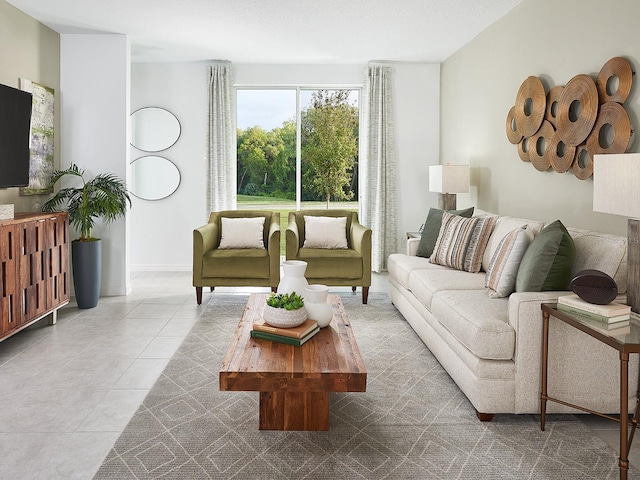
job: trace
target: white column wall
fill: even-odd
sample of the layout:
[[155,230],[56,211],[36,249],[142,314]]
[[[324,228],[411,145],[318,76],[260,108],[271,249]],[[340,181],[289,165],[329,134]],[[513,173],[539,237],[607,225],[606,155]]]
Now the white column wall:
[[[130,56],[128,38],[122,35],[64,34],[61,38],[61,136],[61,168],[66,168],[73,162],[85,169],[90,178],[101,173],[111,173],[123,179],[127,179],[129,158],[128,148]],[[103,241],[103,262],[101,295],[122,295],[130,292],[130,280],[128,268],[128,221],[127,217],[105,225],[100,220],[92,234]],[[76,232],[72,232],[72,239],[77,237]]]

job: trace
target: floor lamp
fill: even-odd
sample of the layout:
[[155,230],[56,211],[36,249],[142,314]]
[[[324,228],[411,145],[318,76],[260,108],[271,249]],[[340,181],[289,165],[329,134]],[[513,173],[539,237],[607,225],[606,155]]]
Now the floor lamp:
[[594,155],[593,190],[593,211],[608,213],[629,217],[627,233],[628,237],[627,276],[627,303],[636,314],[640,314],[640,219],[640,157],[640,153]]
[[468,193],[469,189],[470,169],[469,165],[453,165],[447,164],[442,165],[429,166],[429,191],[439,193],[438,208],[442,210],[456,210],[456,193]]

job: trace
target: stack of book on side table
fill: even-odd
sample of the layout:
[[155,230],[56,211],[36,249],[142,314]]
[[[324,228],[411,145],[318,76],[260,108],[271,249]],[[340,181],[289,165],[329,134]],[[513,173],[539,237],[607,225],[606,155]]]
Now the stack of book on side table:
[[630,322],[631,306],[615,302],[603,305],[589,303],[583,300],[577,294],[571,294],[558,297],[557,310],[571,314],[579,317],[593,328],[609,335],[618,335],[625,334],[630,332]]
[[255,338],[262,339],[299,346],[306,342],[321,330],[315,320],[308,319],[303,323],[297,327],[285,328],[274,327],[261,320],[253,324],[253,328],[251,332],[251,337]]

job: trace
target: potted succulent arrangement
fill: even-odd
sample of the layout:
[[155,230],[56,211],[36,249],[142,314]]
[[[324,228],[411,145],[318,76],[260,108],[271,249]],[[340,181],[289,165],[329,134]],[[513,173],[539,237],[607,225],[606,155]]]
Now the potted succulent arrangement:
[[128,203],[131,207],[131,201],[124,181],[111,174],[99,174],[91,180],[85,180],[84,176],[85,172],[74,163],[68,169],[54,171],[51,181],[52,186],[64,177],[70,176],[79,178],[82,183],[79,187],[64,187],[43,205],[43,211],[57,211],[62,205],[68,213],[71,225],[79,231],[80,237],[72,242],[72,263],[74,286],[78,307],[83,309],[96,307],[99,298],[101,279],[101,240],[92,236],[92,232],[96,219],[101,218],[108,223],[125,215]]
[[295,292],[281,294],[273,293],[267,298],[263,316],[265,322],[272,326],[279,328],[293,328],[303,323],[307,318],[307,313],[304,304],[304,299]]

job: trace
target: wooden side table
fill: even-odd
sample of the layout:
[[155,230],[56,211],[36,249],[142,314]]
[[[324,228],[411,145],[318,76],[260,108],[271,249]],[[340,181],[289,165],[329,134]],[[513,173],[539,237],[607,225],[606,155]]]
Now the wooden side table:
[[[620,426],[620,442],[619,459],[620,479],[626,480],[629,466],[628,455],[638,422],[640,407],[640,390],[636,393],[636,406],[633,417],[629,419],[628,412],[628,372],[629,354],[633,353],[640,354],[640,325],[631,320],[631,333],[619,335],[604,333],[591,327],[588,321],[583,321],[579,316],[556,310],[556,304],[542,304],[543,324],[542,337],[541,392],[540,396],[541,408],[541,430],[545,430],[546,408],[547,401],[554,402],[618,422]],[[620,365],[620,390],[619,394],[620,406],[620,418],[614,417],[554,398],[549,396],[547,390],[549,322],[551,316],[589,335],[599,341],[619,351]]]

